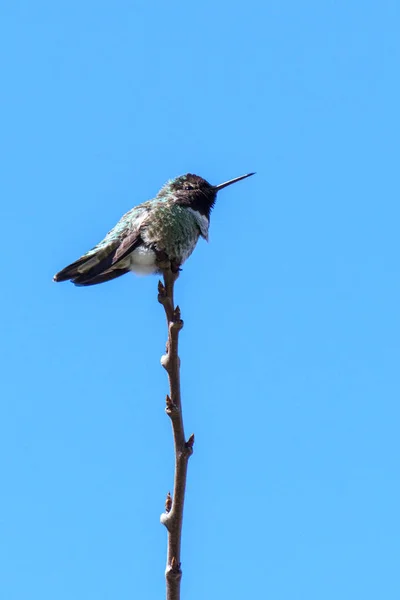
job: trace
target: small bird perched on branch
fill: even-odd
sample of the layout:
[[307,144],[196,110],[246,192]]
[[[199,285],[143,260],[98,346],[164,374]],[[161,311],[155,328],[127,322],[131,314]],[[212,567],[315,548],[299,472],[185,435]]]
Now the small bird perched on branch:
[[120,276],[130,271],[143,275],[161,272],[161,266],[168,262],[173,270],[177,271],[193,251],[200,236],[207,240],[211,210],[215,204],[217,193],[222,189],[254,174],[249,173],[215,186],[195,174],[183,175],[166,183],[154,199],[145,202],[128,211],[102,241],[76,261],[58,272],[53,279],[57,282],[71,280],[75,285],[86,286],[102,283]]

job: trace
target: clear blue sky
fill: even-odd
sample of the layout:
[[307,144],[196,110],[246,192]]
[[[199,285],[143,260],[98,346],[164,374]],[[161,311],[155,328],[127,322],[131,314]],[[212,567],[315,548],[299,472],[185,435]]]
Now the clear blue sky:
[[183,394],[186,430],[196,434],[195,453],[190,463],[183,540],[183,599],[367,600],[400,598],[399,367],[400,355],[399,210],[399,5],[396,0],[368,1],[179,2],[4,0],[1,4],[1,176],[3,260],[1,296],[0,533],[0,596],[6,600],[155,600],[163,597],[166,533],[159,523],[166,492],[172,487],[173,463],[170,423],[163,410],[168,381],[159,363],[165,340],[164,315],[156,300],[157,278],[126,277],[86,290],[51,282],[53,274],[96,243],[128,208],[153,196],[168,178],[190,171],[216,183],[255,169],[257,176],[221,192],[211,220],[210,243],[200,242],[177,284],[177,297],[186,324],[181,337]]

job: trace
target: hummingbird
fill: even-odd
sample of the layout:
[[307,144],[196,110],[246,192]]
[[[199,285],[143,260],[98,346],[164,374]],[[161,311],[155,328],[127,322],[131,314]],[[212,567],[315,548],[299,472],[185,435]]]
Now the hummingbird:
[[163,265],[169,264],[173,272],[178,272],[181,266],[192,253],[200,236],[208,241],[208,235],[211,211],[215,204],[217,193],[222,189],[255,174],[249,173],[214,186],[198,175],[187,173],[167,182],[158,193],[156,197],[137,206],[128,211],[97,245],[77,260],[57,273],[52,279],[57,282],[70,280],[77,286],[88,286],[102,283],[121,276],[131,271],[139,275],[153,274],[162,272]]

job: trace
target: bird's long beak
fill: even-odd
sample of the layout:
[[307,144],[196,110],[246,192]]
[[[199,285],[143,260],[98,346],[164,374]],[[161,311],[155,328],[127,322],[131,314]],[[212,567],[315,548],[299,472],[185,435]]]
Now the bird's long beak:
[[254,172],[252,173],[246,174],[236,178],[230,180],[216,186],[215,185],[215,190],[218,191],[224,188],[241,180],[251,176],[255,174]]

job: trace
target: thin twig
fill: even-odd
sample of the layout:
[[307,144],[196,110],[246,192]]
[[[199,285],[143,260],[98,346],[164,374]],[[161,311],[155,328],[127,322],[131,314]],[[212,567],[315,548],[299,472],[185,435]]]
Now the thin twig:
[[166,370],[168,375],[170,391],[166,398],[166,412],[171,420],[173,432],[175,459],[174,487],[172,496],[168,493],[165,505],[165,511],[161,516],[161,523],[165,525],[168,531],[168,543],[167,562],[165,574],[166,580],[166,600],[180,600],[180,586],[182,574],[181,565],[181,539],[188,460],[193,451],[194,437],[193,433],[186,442],[184,429],[181,402],[180,381],[180,361],[178,353],[178,345],[179,333],[183,327],[179,306],[174,307],[174,285],[179,273],[173,273],[169,268],[163,271],[164,283],[158,282],[158,300],[164,306],[168,328],[168,338],[166,348],[166,353],[161,360],[161,364]]

